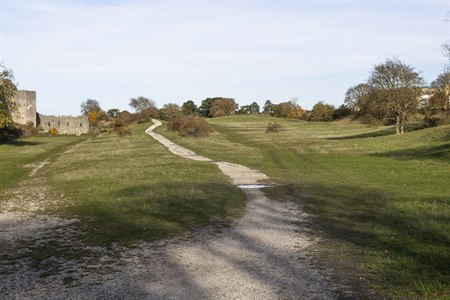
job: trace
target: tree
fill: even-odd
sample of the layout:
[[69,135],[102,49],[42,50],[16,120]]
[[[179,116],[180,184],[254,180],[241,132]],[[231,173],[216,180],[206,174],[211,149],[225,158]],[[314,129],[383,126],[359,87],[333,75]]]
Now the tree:
[[100,104],[97,100],[93,99],[87,99],[86,101],[81,104],[81,113],[84,115],[89,115],[89,113],[93,112],[98,113],[101,109]]
[[210,109],[210,116],[215,117],[225,116],[234,113],[236,106],[235,100],[231,98],[221,98],[223,99],[219,99],[214,102]]
[[0,73],[0,128],[4,128],[9,126],[13,122],[12,118],[12,114],[13,114],[16,108],[15,104],[13,100],[17,89],[16,85],[14,83],[14,77],[12,71],[0,65],[0,67],[2,70]]
[[255,102],[253,102],[249,105],[245,105],[241,106],[237,112],[239,114],[259,114],[260,110],[260,106]]
[[155,102],[151,99],[141,96],[140,96],[136,98],[131,98],[130,101],[129,106],[131,106],[137,113],[141,113],[143,111],[148,108],[156,108]]
[[436,89],[436,92],[434,96],[433,94],[434,101],[435,106],[445,109],[449,109],[450,105],[450,72],[448,71],[438,75],[438,76],[436,80],[431,83],[431,86]]
[[273,115],[274,111],[274,104],[270,101],[272,100],[266,100],[264,105],[263,108],[263,113],[267,113],[268,114]]
[[199,109],[200,114],[205,117],[211,117],[210,110],[214,103],[216,101],[223,98],[217,97],[213,98],[207,98],[202,101],[200,106]]
[[332,121],[335,108],[333,105],[327,104],[322,101],[320,101],[314,105],[312,109],[310,117],[310,121],[319,122],[323,122]]
[[114,119],[120,111],[120,110],[116,108],[112,108],[113,109],[109,109],[107,112],[107,114],[110,119]]
[[253,114],[259,114],[260,112],[260,107],[257,102],[253,102],[249,105],[250,109],[250,113]]
[[414,71],[414,68],[401,62],[399,59],[394,58],[392,59],[387,59],[385,63],[377,65],[374,68],[369,79],[369,84],[379,96],[381,100],[379,105],[384,106],[387,112],[392,114],[395,118],[396,124],[396,134],[403,134],[405,131],[405,127],[408,116],[412,113],[417,110],[419,98],[421,94],[421,88],[425,82],[417,72]]
[[182,114],[181,109],[179,105],[174,103],[167,103],[169,104],[165,104],[159,111],[159,118],[163,120],[169,120],[176,117],[181,115]]
[[370,86],[366,83],[362,83],[348,89],[345,95],[345,97],[344,101],[345,105],[353,111],[356,112],[361,110],[361,106],[364,102],[366,100],[365,97],[367,97],[370,91]]
[[197,115],[199,112],[199,110],[196,104],[191,100],[189,100],[183,103],[181,108],[184,115]]
[[293,100],[286,102],[282,102],[273,106],[273,114],[275,117],[282,118],[300,119],[306,112],[305,111],[301,106],[297,104],[295,97]]

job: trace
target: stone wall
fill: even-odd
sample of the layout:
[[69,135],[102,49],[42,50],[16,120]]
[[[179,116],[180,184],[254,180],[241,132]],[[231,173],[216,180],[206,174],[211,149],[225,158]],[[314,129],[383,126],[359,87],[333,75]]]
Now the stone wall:
[[16,103],[17,109],[12,116],[14,122],[21,124],[33,123],[35,127],[37,124],[36,96],[36,91],[18,90],[15,96],[13,101]]
[[73,117],[71,116],[48,116],[38,114],[38,123],[46,132],[52,128],[56,128],[59,134],[67,134],[71,135],[73,134],[77,135],[89,133],[89,118],[86,116]]

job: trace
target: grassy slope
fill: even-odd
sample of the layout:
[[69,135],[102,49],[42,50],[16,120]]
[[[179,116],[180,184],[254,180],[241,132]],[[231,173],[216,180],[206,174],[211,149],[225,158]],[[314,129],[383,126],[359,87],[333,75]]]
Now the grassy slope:
[[153,240],[168,237],[214,221],[227,222],[242,215],[245,203],[245,195],[237,188],[231,185],[226,177],[220,173],[215,165],[183,159],[172,154],[161,145],[143,132],[150,124],[141,124],[133,127],[132,135],[121,138],[113,134],[97,137],[76,146],[58,158],[51,168],[53,183],[72,199],[72,204],[67,208],[66,213],[80,217],[86,226],[86,240],[93,244],[107,245],[113,242],[128,244],[141,240]]
[[78,142],[82,141],[85,137],[65,136],[58,137],[39,137],[31,138],[15,141],[14,143],[0,144],[0,191],[13,187],[16,184],[27,177],[30,172],[30,168],[24,168],[25,165],[30,163],[43,161],[46,159],[55,157],[55,155],[71,145]]
[[[264,171],[282,186],[266,191],[275,198],[288,198],[309,204],[306,209],[314,214],[313,225],[329,238],[318,250],[317,257],[332,264],[339,263],[343,271],[346,267],[350,280],[356,281],[361,276],[368,276],[373,287],[386,296],[404,298],[417,297],[432,298],[449,296],[450,268],[450,177],[450,126],[410,132],[402,136],[393,135],[392,127],[371,128],[364,125],[339,123],[307,123],[288,120],[279,120],[286,130],[279,133],[265,134],[265,128],[268,122],[274,120],[264,117],[234,116],[210,120],[216,132],[211,138],[201,140],[185,139],[163,129],[159,131],[180,143],[208,157],[241,163]],[[356,262],[358,269],[352,267]]]

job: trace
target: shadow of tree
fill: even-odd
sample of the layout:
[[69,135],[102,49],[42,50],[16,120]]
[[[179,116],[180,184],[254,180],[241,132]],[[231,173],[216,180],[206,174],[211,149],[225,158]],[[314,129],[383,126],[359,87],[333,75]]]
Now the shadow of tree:
[[[450,198],[445,196],[439,197],[415,199],[413,204],[399,202],[408,200],[394,200],[384,192],[373,189],[343,184],[339,185],[323,185],[319,184],[295,185],[274,188],[271,196],[286,195],[302,203],[306,203],[305,210],[313,215],[311,226],[319,230],[329,239],[337,242],[328,244],[329,248],[316,249],[319,259],[328,257],[328,268],[340,260],[336,258],[336,249],[344,249],[349,246],[357,251],[347,251],[339,258],[354,263],[358,260],[364,271],[375,280],[383,280],[385,285],[420,294],[429,292],[423,286],[439,286],[441,290],[450,282],[450,236],[449,231],[450,217],[442,214],[440,209],[436,209],[439,205],[445,211],[448,207]],[[418,203],[423,206],[423,210],[416,210],[408,209],[408,205],[414,205]],[[360,257],[344,257],[350,254],[363,253]],[[377,273],[375,277],[370,275],[371,271]]]
[[245,197],[240,189],[230,185],[199,183],[186,181],[182,182],[173,182],[167,181],[152,185],[138,185],[111,193],[111,201],[95,201],[82,203],[71,208],[71,212],[81,216],[90,224],[85,238],[95,244],[107,245],[111,243],[118,242],[125,244],[140,241],[151,241],[175,235],[188,230],[214,222],[222,225],[227,224],[242,214]]
[[30,141],[21,139],[19,140],[5,141],[0,143],[0,144],[4,144],[18,147],[29,146],[33,146],[37,145],[42,144],[42,143],[35,141]]
[[394,127],[391,127],[383,129],[359,134],[358,134],[346,136],[332,137],[326,139],[331,140],[345,140],[356,139],[367,138],[378,137],[382,136],[393,135],[396,133]]
[[413,148],[390,151],[382,153],[373,154],[374,156],[389,157],[401,160],[407,160],[412,159],[416,160],[425,159],[431,159],[438,160],[446,162],[450,162],[450,143],[445,143],[447,144],[442,144],[438,146],[424,146]]

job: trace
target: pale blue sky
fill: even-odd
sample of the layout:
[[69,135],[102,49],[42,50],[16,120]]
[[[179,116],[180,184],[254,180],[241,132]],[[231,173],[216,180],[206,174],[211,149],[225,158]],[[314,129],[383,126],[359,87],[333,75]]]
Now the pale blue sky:
[[366,80],[373,65],[384,62],[386,58],[395,56],[419,70],[427,82],[431,82],[444,68],[446,61],[441,52],[441,45],[448,40],[447,12],[449,5],[448,1],[120,1],[3,1],[3,56],[7,67],[13,69],[20,89],[37,90],[38,111],[44,114],[79,114],[81,102],[89,98],[98,99],[105,110],[111,108],[128,109],[129,98],[142,95],[154,99],[159,106],[169,102],[182,103],[190,98],[198,104],[203,98],[218,96],[234,97],[241,106],[256,101],[262,104],[267,99],[278,102],[297,97],[301,106],[309,108],[320,99],[337,106],[342,104],[345,92],[351,86]]

